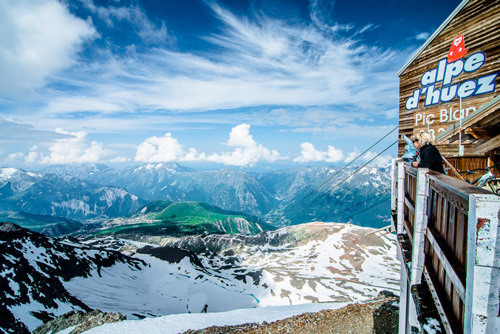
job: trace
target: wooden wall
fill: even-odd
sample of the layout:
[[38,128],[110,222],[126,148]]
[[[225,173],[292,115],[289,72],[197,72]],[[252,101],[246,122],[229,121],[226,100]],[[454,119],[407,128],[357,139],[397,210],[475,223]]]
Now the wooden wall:
[[[415,90],[422,88],[421,79],[424,73],[438,67],[438,62],[447,57],[453,41],[458,35],[463,35],[465,40],[465,47],[469,49],[463,60],[477,52],[482,52],[487,56],[484,65],[477,70],[469,73],[464,72],[452,80],[452,84],[461,83],[470,79],[476,79],[483,76],[500,72],[500,0],[470,0],[441,32],[426,48],[400,75],[399,128],[399,135],[404,134],[408,136],[420,130],[430,130],[437,134],[456,122],[456,120],[441,122],[441,110],[454,111],[459,109],[459,98],[457,97],[447,103],[439,103],[435,105],[424,106],[425,95],[420,96],[417,109],[406,110],[406,102],[413,94]],[[470,97],[462,99],[462,110],[478,108],[489,101],[500,93],[500,75],[495,78],[496,86],[494,92]],[[458,145],[436,145],[444,156],[450,157],[458,154]],[[434,119],[434,124],[426,124],[418,119],[424,115],[433,115],[430,120]],[[474,154],[472,145],[465,145],[465,155]],[[399,148],[399,155],[403,155],[404,143],[400,139]],[[434,88],[442,89],[442,82],[438,82]]]

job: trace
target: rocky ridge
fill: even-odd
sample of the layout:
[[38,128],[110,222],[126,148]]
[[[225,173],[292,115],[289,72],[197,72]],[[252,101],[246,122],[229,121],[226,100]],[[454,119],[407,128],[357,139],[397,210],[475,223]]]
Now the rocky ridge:
[[[93,310],[87,313],[73,311],[56,318],[39,327],[33,331],[33,334],[49,334],[56,333],[68,329],[68,334],[80,334],[90,329],[106,323],[111,323],[124,320],[127,318],[119,313],[104,313],[98,310]],[[68,328],[73,327],[72,330]]]
[[214,326],[199,330],[188,330],[181,334],[231,334],[235,333],[246,334],[283,334],[287,333],[302,334],[392,334],[397,333],[398,327],[399,301],[396,296],[381,296],[380,294],[378,299],[366,303],[352,304],[337,310],[325,310],[313,313],[306,313],[270,323],[251,323],[233,326]]

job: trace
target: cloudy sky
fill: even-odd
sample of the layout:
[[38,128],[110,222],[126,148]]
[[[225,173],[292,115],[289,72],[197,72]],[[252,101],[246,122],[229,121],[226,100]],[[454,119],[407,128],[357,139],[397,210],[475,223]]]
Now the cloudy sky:
[[[378,0],[119,0],[0,0],[0,166],[35,168],[50,164],[100,162],[110,164],[141,164],[151,162],[176,162],[192,166],[225,166],[246,167],[270,165],[344,164],[394,128],[398,122],[398,79],[395,74],[458,5],[459,0]],[[397,138],[395,132],[367,155],[374,156]],[[385,158],[395,154],[395,148],[384,153]]]

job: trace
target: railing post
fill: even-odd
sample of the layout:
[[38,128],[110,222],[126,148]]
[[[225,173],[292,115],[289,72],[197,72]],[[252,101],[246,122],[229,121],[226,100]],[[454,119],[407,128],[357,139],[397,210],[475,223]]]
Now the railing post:
[[413,238],[412,263],[411,269],[410,286],[420,284],[422,276],[425,256],[424,252],[425,236],[428,221],[427,212],[427,202],[429,182],[427,176],[428,168],[418,168],[417,172],[415,208]]
[[397,162],[398,170],[397,178],[398,182],[397,197],[397,234],[401,234],[404,233],[404,210],[405,188],[404,184],[405,176],[404,165],[404,161],[401,160]]
[[398,164],[397,162],[401,159],[393,159],[392,161],[391,176],[391,227],[392,231],[397,231],[396,228],[395,213],[397,218],[397,201],[398,179]]
[[466,282],[464,333],[497,333],[500,326],[500,304],[500,226],[499,221],[500,197],[495,195],[477,194],[470,194],[469,199],[467,271]]
[[399,327],[398,334],[406,334],[408,325],[408,309],[409,305],[408,303],[410,298],[408,298],[409,294],[408,278],[407,273],[402,255],[399,254],[401,251],[398,246],[398,254],[401,260],[400,281],[400,300],[399,305],[400,303],[399,312]]

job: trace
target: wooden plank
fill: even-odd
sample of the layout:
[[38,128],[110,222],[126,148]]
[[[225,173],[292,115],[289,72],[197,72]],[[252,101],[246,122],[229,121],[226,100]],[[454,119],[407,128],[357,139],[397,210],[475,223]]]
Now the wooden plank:
[[461,266],[465,268],[467,252],[467,231],[466,224],[467,218],[465,214],[461,212],[458,212],[457,223],[457,230],[455,242],[455,255]]
[[453,333],[452,327],[449,320],[447,313],[444,308],[440,299],[440,298],[430,274],[426,267],[425,269],[424,267],[424,277],[428,285],[437,309],[439,313],[442,322],[445,328],[444,328],[447,333]]
[[490,139],[493,137],[494,133],[492,130],[484,128],[476,127],[470,127],[465,129],[464,133],[467,135],[471,136],[476,139]]
[[398,161],[397,166],[398,169],[397,174],[398,189],[397,190],[397,233],[400,234],[404,232],[404,206],[405,208],[404,201],[404,182],[405,174],[404,165],[403,161]]
[[[427,237],[430,243],[444,270],[451,281],[456,290],[462,300],[466,299],[465,298],[465,289],[464,282],[461,280],[465,281],[465,272],[461,271],[459,267],[451,262],[449,258],[452,253],[448,251],[444,250],[445,246],[444,242],[440,240],[434,229],[428,227],[427,232]],[[462,279],[459,277],[462,276]]]
[[440,231],[440,236],[444,239],[445,239],[448,232],[448,228],[449,220],[448,222],[449,210],[449,203],[444,197],[443,199],[443,210],[442,227]]
[[464,303],[462,299],[460,297],[456,289],[453,289],[452,294],[452,307],[453,313],[457,319],[460,324],[462,332],[463,332],[464,320]]
[[479,154],[484,154],[497,148],[500,147],[500,135],[498,135],[482,144],[475,147],[475,152]]
[[405,205],[412,214],[416,213],[415,212],[415,208],[414,204],[412,200],[406,196],[405,197]]
[[447,244],[453,252],[455,252],[455,248],[456,230],[456,223],[457,225],[456,218],[456,214],[457,210],[456,206],[450,204],[449,228],[445,239]]

